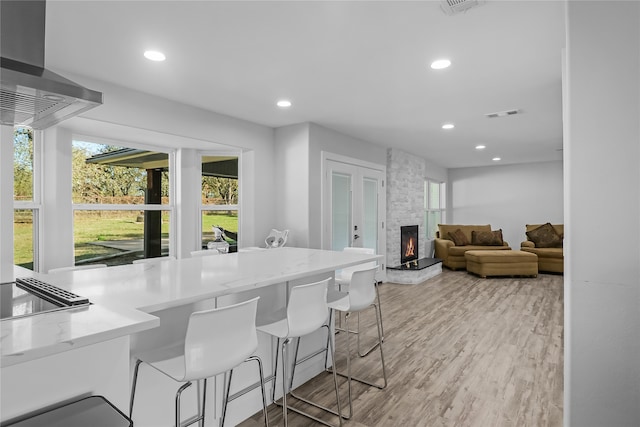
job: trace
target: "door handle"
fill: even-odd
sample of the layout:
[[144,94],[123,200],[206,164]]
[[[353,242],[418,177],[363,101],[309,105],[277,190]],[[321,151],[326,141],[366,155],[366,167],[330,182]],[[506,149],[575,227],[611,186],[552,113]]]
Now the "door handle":
[[360,238],[360,236],[356,234],[355,234],[353,238],[355,239],[353,240],[358,240],[356,239]]

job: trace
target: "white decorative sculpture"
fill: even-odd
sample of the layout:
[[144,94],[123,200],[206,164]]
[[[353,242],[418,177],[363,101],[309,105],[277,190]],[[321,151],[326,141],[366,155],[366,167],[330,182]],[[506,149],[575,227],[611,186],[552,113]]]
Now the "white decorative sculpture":
[[281,231],[274,229],[273,228],[265,240],[266,246],[268,249],[272,248],[276,248],[285,246],[288,236],[289,230],[285,230]]
[[225,240],[225,236],[224,229],[220,227],[216,226],[211,226],[214,234],[214,240],[207,243],[207,249],[214,249],[221,253],[229,253],[229,243]]

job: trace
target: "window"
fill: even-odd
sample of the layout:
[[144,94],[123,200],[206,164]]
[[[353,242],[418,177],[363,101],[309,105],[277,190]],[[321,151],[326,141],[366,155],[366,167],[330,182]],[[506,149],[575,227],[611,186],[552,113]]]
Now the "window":
[[98,263],[113,265],[129,264],[136,259],[169,255],[171,222],[173,207],[170,195],[170,167],[173,157],[170,153],[147,149],[132,148],[84,141],[72,141],[72,195],[74,215],[74,248],[76,265]]
[[231,251],[237,250],[238,226],[238,157],[234,155],[213,155],[203,154],[201,158],[202,168],[201,219],[201,242],[202,248],[206,248],[208,244],[214,240],[214,227],[224,230],[224,238],[230,246]]
[[424,184],[425,216],[425,222],[426,238],[430,240],[435,238],[435,234],[438,228],[438,225],[444,222],[446,218],[445,214],[446,206],[446,184],[429,179],[426,179]]
[[37,165],[40,160],[39,142],[35,141],[37,137],[32,129],[25,127],[17,127],[14,131],[14,264],[33,270],[38,272],[38,242],[40,199],[40,177]]

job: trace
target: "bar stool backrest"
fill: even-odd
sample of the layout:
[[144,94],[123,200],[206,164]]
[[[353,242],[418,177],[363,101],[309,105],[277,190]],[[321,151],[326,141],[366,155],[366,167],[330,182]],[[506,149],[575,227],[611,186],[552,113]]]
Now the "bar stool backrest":
[[258,346],[256,327],[255,327],[257,307],[259,296],[248,301],[225,307],[191,313],[187,329],[184,347],[185,363],[185,377],[182,381],[189,381],[201,378],[207,378],[227,371],[238,365],[255,352]]
[[327,295],[327,288],[330,278],[310,284],[295,286],[291,290],[287,307],[287,318],[289,333],[289,337],[299,337],[310,333],[323,326],[326,321],[328,316]]
[[353,272],[349,286],[348,294],[349,298],[350,311],[360,311],[372,305],[376,297],[375,280],[375,274],[378,266],[374,266],[367,269]]
[[[367,269],[373,266],[377,266],[377,261],[372,261],[370,262],[364,263],[344,268],[339,271],[339,276],[344,280],[349,280],[351,274],[355,271]],[[375,254],[375,250],[371,248],[351,247],[343,247],[343,252],[359,253],[366,254]]]

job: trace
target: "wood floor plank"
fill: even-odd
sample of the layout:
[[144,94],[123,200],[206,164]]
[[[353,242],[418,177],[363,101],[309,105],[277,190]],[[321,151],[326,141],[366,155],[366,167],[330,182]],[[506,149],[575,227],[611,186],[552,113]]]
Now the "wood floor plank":
[[[426,427],[453,426],[558,427],[562,425],[563,397],[563,276],[542,274],[535,278],[494,278],[482,279],[464,272],[444,270],[442,274],[417,285],[382,284],[379,288],[381,294],[385,339],[383,347],[389,383],[384,391],[353,382],[354,416],[344,425],[355,427],[422,426]],[[300,387],[301,393],[313,393],[323,404],[335,406],[331,375],[322,374]],[[375,351],[365,358],[358,358],[352,345],[353,372],[375,381],[379,372],[380,355]],[[372,311],[361,315],[363,344],[373,342],[376,336],[374,315]],[[338,369],[344,367],[344,334],[338,334],[336,339]],[[317,425],[312,421],[291,413],[289,425],[303,427]],[[272,405],[269,409],[271,425],[282,425],[281,409]],[[247,427],[261,425],[259,412],[240,426]],[[341,397],[344,407],[347,397],[346,384],[341,381]],[[319,413],[321,417],[334,422],[335,418]]]

